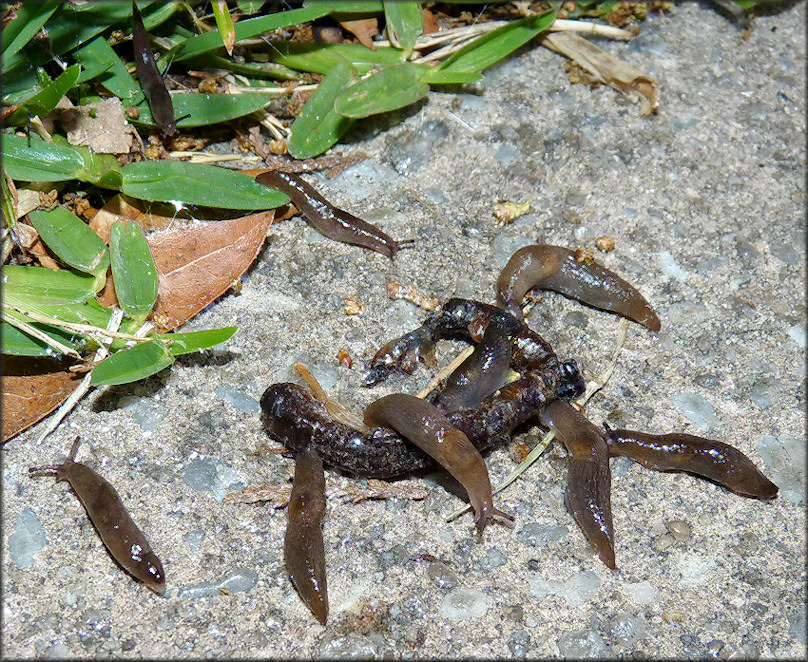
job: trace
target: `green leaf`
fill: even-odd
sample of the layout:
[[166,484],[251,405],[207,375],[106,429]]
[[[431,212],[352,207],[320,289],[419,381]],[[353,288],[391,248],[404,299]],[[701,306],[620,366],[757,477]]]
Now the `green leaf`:
[[0,197],[1,210],[5,221],[6,227],[11,228],[17,223],[17,211],[14,197],[11,192],[10,182],[10,178],[4,169],[0,169],[0,186],[2,190],[2,194]]
[[334,109],[336,97],[353,82],[351,66],[342,59],[321,82],[314,94],[306,104],[302,112],[294,122],[288,142],[289,153],[297,159],[311,158],[320,154],[337,142],[353,124],[354,120],[338,114]]
[[250,176],[216,166],[175,161],[145,161],[128,165],[123,168],[123,194],[144,200],[179,203],[229,209],[252,210],[265,210],[288,203],[288,197],[284,194],[256,183]]
[[86,69],[91,71],[83,72],[80,83],[99,76],[99,82],[108,90],[121,99],[123,105],[132,105],[143,101],[144,96],[140,87],[134,80],[123,63],[104,37],[99,37],[88,44],[74,52],[74,57]]
[[27,138],[9,134],[2,134],[2,157],[3,164],[11,178],[18,181],[50,182],[77,179],[83,170],[83,159],[74,149],[51,143],[47,143],[37,138],[31,137],[29,148]]
[[482,70],[504,58],[517,49],[551,25],[557,15],[551,10],[538,15],[524,18],[510,23],[498,29],[479,37],[453,55],[441,65],[440,70],[445,71],[477,72]]
[[140,227],[132,222],[126,222],[125,226],[118,222],[112,224],[110,242],[111,264],[116,296],[120,305],[129,316],[138,320],[144,320],[151,311],[157,298],[158,284],[158,273],[146,239]]
[[387,67],[360,80],[337,97],[334,107],[335,111],[341,115],[352,118],[360,118],[379,113],[391,111],[414,103],[425,96],[429,90],[429,85],[420,81],[420,67],[409,62]]
[[[221,38],[222,44],[228,52],[228,54],[232,54],[232,50],[235,37],[235,30],[233,21],[226,3],[221,3],[216,0],[212,0],[212,6],[218,30]],[[230,45],[228,49],[228,40],[230,40]]]
[[[312,21],[328,14],[330,10],[326,7],[321,7],[318,3],[315,7],[298,9],[280,12],[238,22],[235,26],[236,41],[254,37],[266,32],[271,32],[277,29]],[[175,61],[181,61],[222,47],[221,35],[217,32],[213,31],[189,39],[179,48],[174,58]]]
[[81,69],[80,65],[73,65],[67,69],[54,81],[45,87],[38,93],[23,103],[7,120],[8,125],[17,126],[27,121],[29,114],[44,117],[54,109],[64,95],[75,86],[80,74]]
[[[104,329],[108,326],[112,313],[111,309],[103,307],[94,299],[90,299],[82,303],[61,304],[57,305],[52,304],[32,303],[26,306],[26,310],[69,323],[86,324]],[[124,318],[120,330],[124,332],[130,332],[137,329],[134,323],[130,323],[129,318]]]
[[0,50],[2,50],[2,61],[5,63],[24,46],[31,40],[61,3],[57,1],[39,3],[33,2],[20,4],[16,11],[16,17],[3,27],[0,37]]
[[421,2],[414,0],[384,0],[383,2],[386,25],[389,38],[393,46],[403,50],[408,58],[411,54],[416,40],[423,32],[423,14]]
[[451,71],[444,71],[440,69],[431,67],[427,67],[425,70],[421,70],[420,80],[431,85],[458,84],[464,84],[476,82],[485,78],[482,74],[473,72]]
[[189,68],[201,69],[206,68],[217,68],[224,69],[233,74],[240,74],[250,78],[265,78],[279,80],[299,80],[303,78],[302,74],[294,70],[274,62],[260,62],[256,61],[243,63],[209,53],[196,57],[186,62]]
[[106,271],[110,263],[107,247],[97,234],[79,218],[62,207],[57,207],[51,211],[33,211],[29,213],[28,218],[46,245],[64,262],[77,270],[95,275],[100,282],[96,286],[98,291],[103,287]]
[[346,60],[353,71],[361,75],[384,66],[403,62],[407,58],[401,50],[382,46],[373,51],[359,44],[310,44],[285,42],[276,45],[271,54],[274,61],[297,70],[327,75],[336,64]]
[[[191,115],[177,123],[178,127],[185,128],[205,126],[230,120],[250,114],[264,107],[270,103],[275,95],[265,92],[237,94],[209,94],[195,93],[172,95],[172,100],[176,116]],[[144,103],[139,106],[140,113],[137,120],[130,120],[136,124],[154,127],[156,125],[148,105]]]
[[380,1],[366,0],[307,0],[303,4],[307,7],[315,7],[328,9],[328,13],[339,14],[364,14],[379,13],[383,11],[383,3]]
[[77,178],[85,182],[112,189],[120,190],[122,183],[122,176],[121,167],[114,155],[110,154],[100,154],[92,152],[88,147],[78,145],[71,148],[80,156],[82,163],[82,170],[78,174]]
[[184,333],[154,334],[154,338],[172,340],[173,344],[169,346],[170,353],[175,356],[200,351],[224,342],[234,335],[239,328],[234,326],[224,328]]
[[[53,356],[60,353],[42,340],[32,337],[13,325],[3,321],[1,335],[2,345],[0,349],[3,354],[25,356]],[[52,325],[48,325],[32,322],[14,311],[9,310],[5,313],[25,322],[39,331],[59,342],[78,351],[83,351],[89,347],[83,337]]]
[[158,342],[152,341],[138,344],[130,348],[123,349],[113,354],[99,363],[92,371],[91,386],[124,384],[134,382],[156,373],[173,363],[175,358]]
[[13,306],[28,309],[31,304],[50,304],[79,303],[85,301],[94,295],[94,278],[65,269],[56,271],[40,267],[30,267],[15,265],[7,265],[2,267],[3,294],[5,302]]

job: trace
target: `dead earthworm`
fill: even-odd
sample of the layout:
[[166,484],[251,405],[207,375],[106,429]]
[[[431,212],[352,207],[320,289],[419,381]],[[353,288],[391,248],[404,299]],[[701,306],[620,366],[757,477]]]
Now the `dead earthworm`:
[[309,225],[328,238],[378,252],[391,258],[405,245],[410,244],[415,240],[396,241],[375,226],[331,204],[313,187],[300,177],[292,173],[275,170],[263,173],[255,178],[257,183],[279,190],[289,196],[290,200],[301,213]]
[[106,547],[116,562],[131,575],[142,582],[159,596],[165,592],[165,576],[161,562],[152,550],[145,537],[129,515],[116,491],[109,482],[85,465],[74,461],[81,441],[77,436],[68,457],[62,464],[30,468],[29,474],[55,473],[56,482],[67,481],[82,503],[91,521]]
[[542,423],[553,430],[557,438],[564,443],[571,455],[568,472],[567,499],[574,518],[592,545],[597,549],[601,559],[610,569],[615,569],[614,532],[610,499],[611,483],[608,446],[601,431],[579,411],[563,401],[557,400],[548,405],[541,416]]
[[286,567],[301,598],[320,623],[325,625],[328,614],[328,603],[322,523],[326,510],[325,483],[322,460],[313,449],[295,455],[295,474],[288,509],[288,521],[284,541],[284,556]]
[[475,513],[477,530],[481,535],[489,521],[499,519],[513,520],[511,516],[495,508],[493,504],[492,491],[487,467],[481,455],[462,431],[452,425],[451,421],[433,405],[414,396],[400,393],[385,396],[373,402],[364,411],[365,424],[374,427],[390,427],[431,456],[465,488]]
[[594,262],[578,261],[573,251],[557,246],[538,244],[524,247],[513,254],[497,280],[497,304],[518,318],[522,319],[521,303],[526,293],[533,288],[552,290],[581,301],[594,307],[617,313],[656,331],[660,329],[659,319],[646,300],[635,288],[611,271]]
[[612,430],[607,428],[606,440],[611,456],[625,456],[641,464],[648,469],[665,472],[687,472],[707,478],[741,496],[767,500],[774,499],[778,493],[778,487],[762,474],[747,456],[736,448],[721,442],[683,433],[655,435],[629,430]]

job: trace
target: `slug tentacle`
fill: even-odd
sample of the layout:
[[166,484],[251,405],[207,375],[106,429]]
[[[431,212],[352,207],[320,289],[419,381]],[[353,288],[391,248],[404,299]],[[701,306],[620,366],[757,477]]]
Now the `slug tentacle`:
[[611,271],[592,261],[577,261],[575,253],[563,247],[541,244],[524,247],[513,254],[497,280],[497,304],[518,318],[522,319],[521,302],[528,290],[535,288],[552,290],[579,300],[594,307],[617,313],[656,331],[660,330],[660,321],[643,296],[631,285]]
[[615,430],[607,428],[606,439],[611,456],[626,456],[649,469],[665,472],[686,472],[705,477],[741,496],[766,500],[774,499],[778,493],[778,487],[762,474],[749,458],[737,448],[721,442],[683,433],[655,435],[625,429]]
[[563,401],[556,400],[548,405],[541,417],[542,423],[552,429],[558,439],[564,443],[571,455],[568,473],[567,499],[574,518],[590,542],[598,551],[601,559],[610,569],[615,569],[614,533],[610,499],[611,477],[609,462],[609,451],[603,434],[576,409]]
[[257,183],[279,190],[287,195],[309,225],[328,238],[378,252],[392,259],[401,248],[413,243],[414,240],[396,241],[375,226],[335,206],[325,199],[317,190],[296,174],[274,170],[263,173],[255,178]]
[[302,600],[321,624],[325,625],[328,614],[328,603],[322,523],[326,510],[325,483],[322,461],[315,451],[308,450],[295,455],[295,475],[288,508],[288,523],[284,540],[284,557],[287,570]]

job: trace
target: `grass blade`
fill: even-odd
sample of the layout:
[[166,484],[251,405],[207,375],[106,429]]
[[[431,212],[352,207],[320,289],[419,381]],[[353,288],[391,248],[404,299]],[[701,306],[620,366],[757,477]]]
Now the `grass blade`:
[[133,319],[144,320],[151,311],[157,298],[158,284],[158,273],[150,250],[142,231],[138,225],[130,221],[123,225],[117,221],[112,225],[110,241],[111,265],[117,299],[121,307]]
[[278,44],[273,56],[273,61],[297,70],[328,75],[336,64],[344,60],[348,62],[350,67],[356,74],[361,75],[384,66],[403,62],[405,58],[404,53],[399,49],[384,47],[378,48],[374,51],[359,44],[308,44],[287,42],[282,44]]
[[158,372],[174,362],[174,357],[158,342],[151,341],[138,344],[130,348],[120,350],[102,361],[93,369],[90,384],[94,386],[126,384],[142,379]]
[[[104,64],[104,70],[95,75],[100,76],[99,82],[108,90],[121,99],[123,105],[133,105],[141,102],[144,98],[142,91],[129,73],[126,67],[104,37],[99,37],[90,43],[74,52],[74,57],[86,69],[97,68],[98,63]],[[95,77],[88,74],[79,79],[90,80]]]
[[32,305],[41,304],[45,305],[77,303],[84,302],[94,295],[94,278],[68,270],[55,271],[40,267],[31,267],[16,265],[7,265],[2,267],[3,296],[6,304],[28,310]]
[[170,340],[174,343],[169,346],[170,353],[175,356],[200,351],[222,343],[226,341],[234,335],[239,328],[234,326],[224,328],[184,333],[155,334],[154,338]]
[[404,51],[407,58],[411,54],[417,37],[421,35],[423,30],[423,13],[420,1],[412,0],[384,0],[383,5],[388,35],[391,43],[396,47]]
[[226,3],[222,0],[215,0],[212,4],[215,19],[221,38],[223,44],[228,55],[232,56],[233,48],[235,40],[235,29],[233,21]]
[[2,134],[2,162],[9,176],[16,181],[51,182],[78,179],[83,170],[83,159],[74,149],[53,143],[46,143],[40,139],[32,137],[30,147],[27,138],[9,134]]
[[103,286],[105,274],[110,262],[107,247],[97,234],[83,221],[62,207],[57,207],[50,212],[33,211],[27,216],[45,244],[65,263],[78,270],[101,278],[98,289]]
[[341,115],[352,118],[360,118],[397,109],[414,103],[425,96],[429,90],[429,85],[420,80],[422,66],[406,62],[401,64],[386,67],[362,79],[338,96],[334,105],[335,111]]
[[3,27],[0,37],[0,49],[2,53],[2,62],[6,62],[24,46],[29,42],[51,16],[61,3],[56,1],[40,3],[22,3],[17,10],[16,17]]
[[[176,116],[190,115],[191,116],[176,123],[179,128],[189,128],[199,126],[206,126],[227,121],[247,115],[268,105],[272,100],[272,95],[265,92],[237,94],[211,94],[193,93],[172,95],[172,100]],[[144,103],[139,106],[140,114],[137,120],[131,120],[135,124],[153,127],[157,127],[148,104]]]

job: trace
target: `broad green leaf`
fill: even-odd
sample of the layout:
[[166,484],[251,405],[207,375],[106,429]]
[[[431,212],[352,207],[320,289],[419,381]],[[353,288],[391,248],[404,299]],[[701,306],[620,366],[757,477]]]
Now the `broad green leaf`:
[[154,338],[172,340],[173,344],[169,346],[169,351],[174,356],[196,352],[219,344],[226,341],[235,334],[238,329],[236,326],[216,329],[184,333],[155,334]]
[[94,295],[94,278],[65,269],[56,271],[40,267],[31,267],[16,265],[7,265],[2,267],[2,288],[5,303],[28,310],[31,305],[40,304],[46,305],[53,304],[78,303],[85,301]]
[[10,178],[3,167],[0,171],[0,187],[2,187],[2,195],[0,201],[2,205],[2,212],[5,223],[8,228],[12,228],[16,224],[17,218],[17,205],[15,199],[11,191]]
[[478,81],[484,78],[483,74],[472,72],[450,71],[446,71],[436,68],[428,67],[420,72],[420,80],[431,85],[460,84],[465,84]]
[[[236,41],[254,37],[266,32],[271,32],[277,29],[312,21],[328,14],[330,10],[326,7],[321,7],[318,2],[314,7],[284,11],[238,22],[235,26]],[[174,60],[181,61],[222,47],[221,37],[218,32],[214,31],[201,34],[184,42],[175,55]]]
[[[266,92],[256,92],[240,94],[209,94],[195,93],[172,95],[172,100],[175,112],[175,117],[190,116],[178,122],[177,126],[181,128],[187,128],[199,126],[205,126],[230,120],[250,114],[268,105],[274,96]],[[134,124],[156,127],[149,105],[144,103],[138,106],[140,113],[137,120],[131,120]]]
[[334,107],[335,111],[341,115],[352,118],[360,118],[397,109],[415,103],[429,92],[429,85],[420,81],[420,66],[407,62],[402,64],[386,67],[360,80],[337,97]]
[[237,0],[236,4],[238,8],[241,13],[249,15],[255,13],[260,9],[263,4],[263,0]]
[[320,83],[317,90],[306,104],[302,112],[294,122],[288,142],[289,153],[296,158],[301,159],[310,158],[320,154],[337,142],[355,121],[339,114],[333,109],[336,97],[353,82],[352,71],[349,64],[344,60],[340,60]]
[[16,11],[16,17],[3,27],[0,37],[0,49],[2,53],[2,61],[5,63],[25,45],[29,42],[51,16],[61,3],[57,1],[51,1],[42,3],[30,2],[20,4]]
[[541,14],[514,21],[498,29],[479,37],[454,54],[441,65],[440,70],[474,72],[480,71],[501,60],[547,28],[552,24],[556,16],[555,12],[551,10]]
[[102,360],[93,370],[90,384],[94,386],[124,384],[134,382],[156,373],[173,363],[174,357],[159,343],[152,341],[138,344],[130,348],[123,349]]
[[[121,167],[114,155],[95,153],[85,146],[77,145],[71,148],[82,158],[82,170],[78,174],[77,178],[85,182],[95,184],[105,188],[120,190],[122,183],[122,176]],[[57,134],[54,139],[61,138]]]
[[232,55],[233,46],[235,39],[235,30],[233,21],[226,3],[222,0],[213,0],[212,7],[214,14],[217,27],[221,37],[222,43],[229,56]]
[[179,203],[228,209],[263,210],[277,207],[288,202],[288,197],[284,194],[256,183],[253,177],[216,166],[173,161],[143,162],[128,164],[123,169],[123,194],[144,200]]
[[109,257],[107,247],[97,234],[83,221],[63,207],[57,207],[51,211],[33,211],[29,213],[28,218],[46,245],[64,262],[77,270],[101,277],[96,289],[103,287],[105,274],[109,264]]
[[327,8],[329,13],[338,14],[362,14],[379,13],[383,11],[383,4],[381,1],[367,0],[307,0],[303,4],[307,7],[318,7]]
[[406,58],[402,51],[394,48],[382,47],[372,50],[358,44],[310,44],[286,42],[276,44],[271,56],[275,62],[282,64],[293,69],[327,75],[337,63],[347,60],[350,66],[357,74],[361,75],[383,66],[403,62]]
[[9,125],[17,126],[28,120],[28,114],[44,117],[53,110],[64,95],[75,86],[80,74],[81,69],[80,65],[73,65],[67,69],[55,80],[29,99],[6,120]]
[[[130,105],[138,103],[144,99],[141,88],[134,80],[123,63],[104,37],[99,37],[88,44],[74,52],[74,57],[86,69],[97,69],[99,64],[104,65],[104,70],[95,75],[100,75],[99,82],[108,90],[121,99],[123,105]],[[88,74],[85,78],[84,71],[80,80],[88,80],[92,77]]]
[[403,50],[408,58],[411,54],[417,37],[421,35],[423,30],[423,15],[421,3],[417,0],[384,0],[383,3],[387,33],[393,46]]
[[150,249],[143,233],[139,226],[131,221],[123,225],[119,221],[112,224],[110,242],[111,264],[116,296],[120,305],[129,316],[135,319],[144,320],[151,311],[157,298],[158,284],[158,273]]
[[[82,303],[54,304],[30,303],[25,310],[69,323],[86,324],[103,329],[107,329],[112,313],[111,309],[101,306],[94,298]],[[121,332],[131,333],[138,328],[125,317],[120,328]]]
[[37,138],[31,137],[29,148],[28,138],[9,134],[2,134],[2,157],[3,164],[11,178],[18,181],[50,182],[77,179],[83,170],[83,159],[76,150],[52,143],[47,143]]

